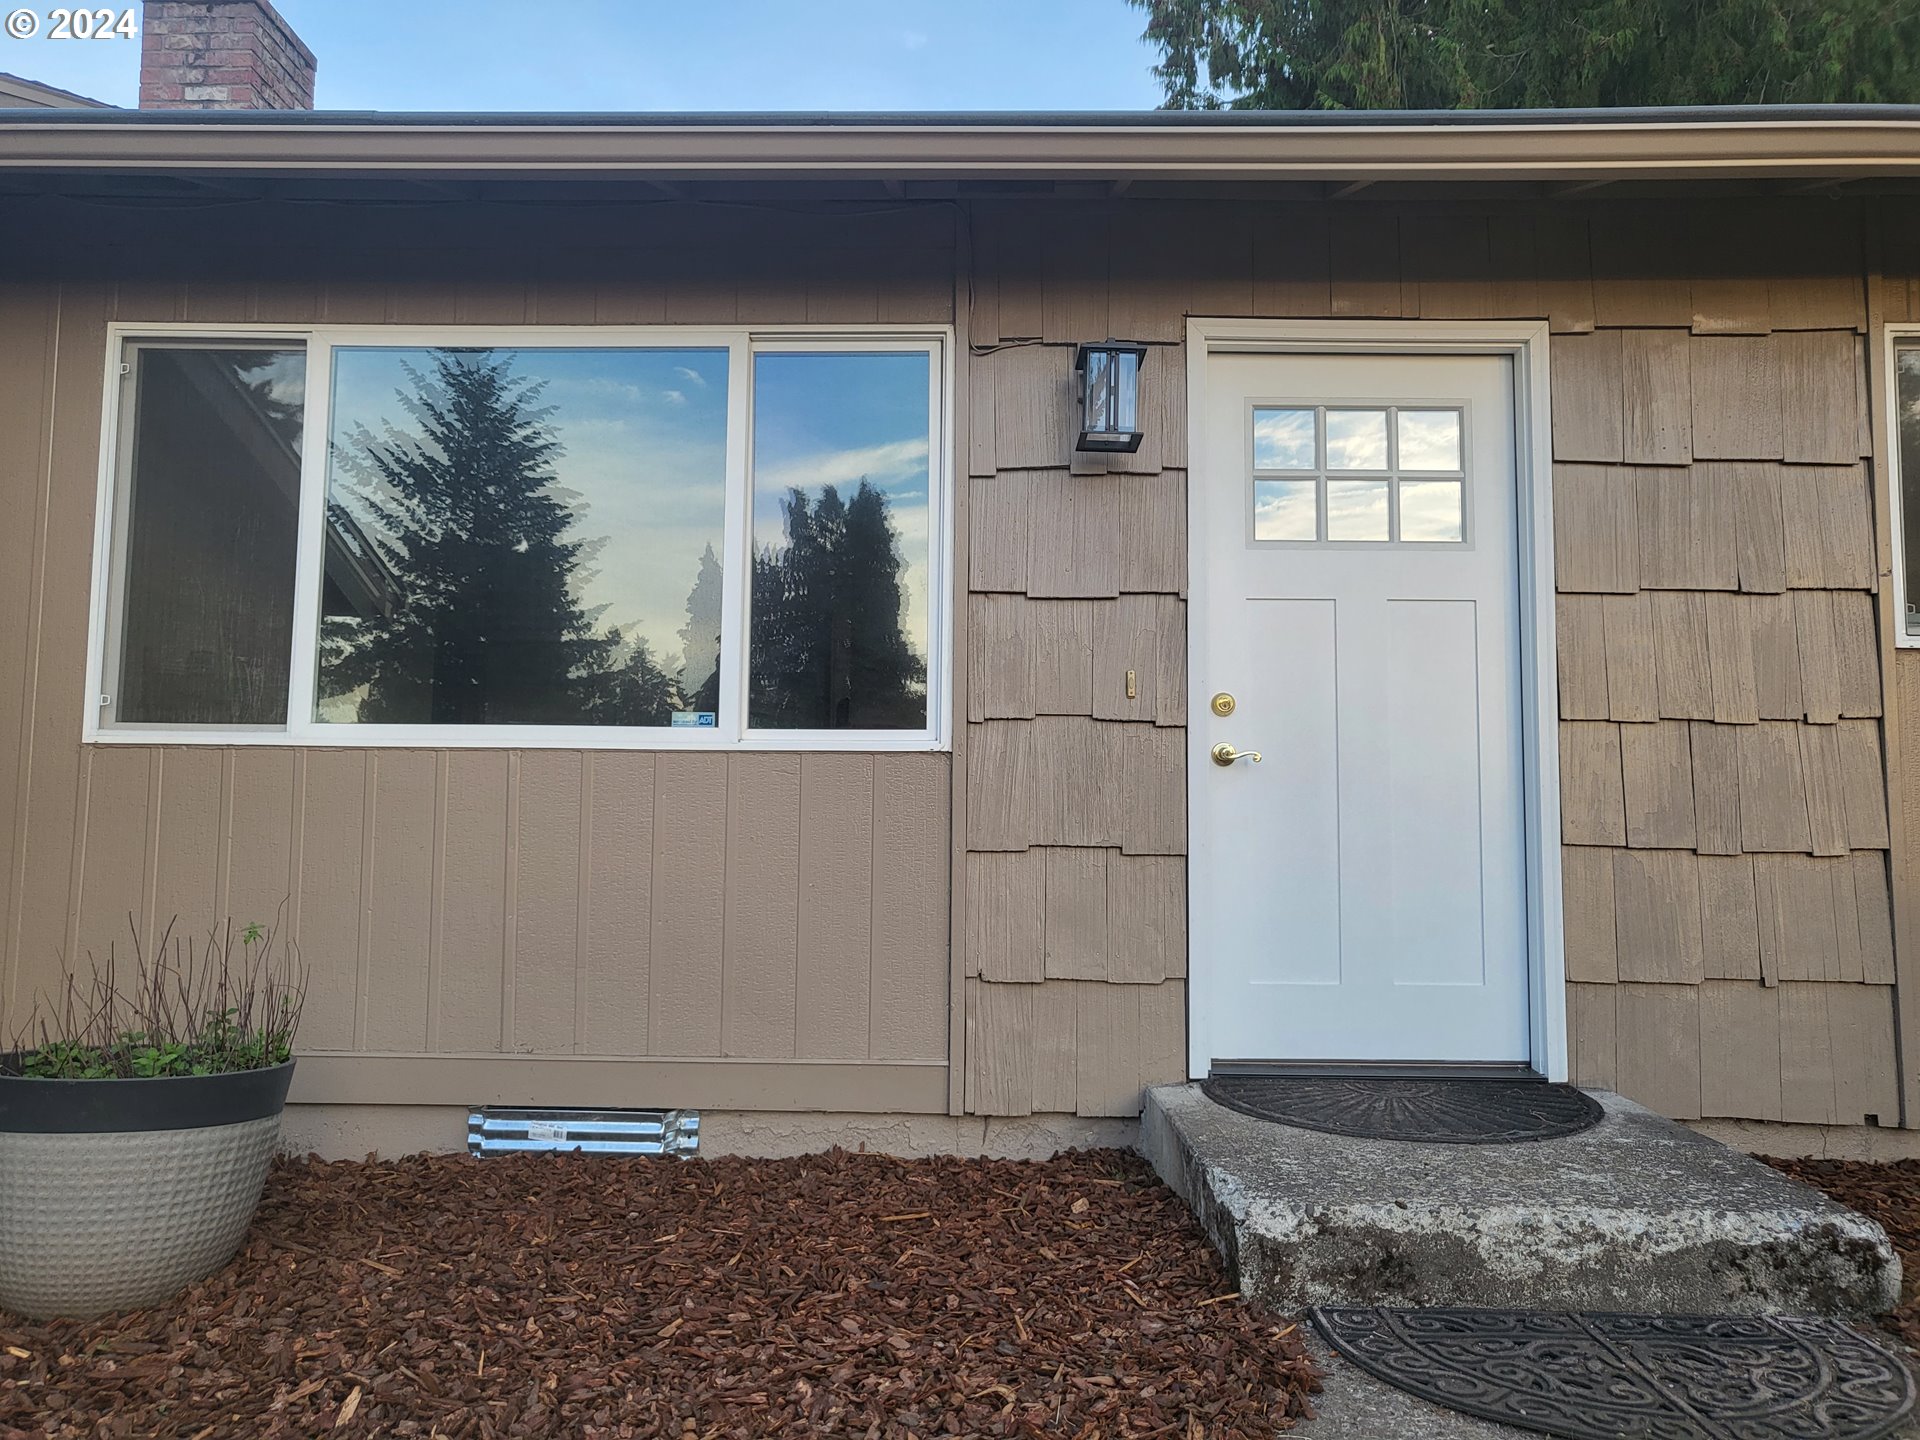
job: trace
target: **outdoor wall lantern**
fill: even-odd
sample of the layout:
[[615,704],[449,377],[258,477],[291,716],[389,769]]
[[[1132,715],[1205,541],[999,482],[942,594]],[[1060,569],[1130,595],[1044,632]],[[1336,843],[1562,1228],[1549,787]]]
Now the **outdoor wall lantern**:
[[1075,367],[1079,379],[1081,420],[1076,449],[1081,452],[1130,453],[1137,451],[1143,438],[1140,413],[1140,372],[1146,351],[1145,345],[1110,341],[1098,344],[1081,344],[1076,352]]

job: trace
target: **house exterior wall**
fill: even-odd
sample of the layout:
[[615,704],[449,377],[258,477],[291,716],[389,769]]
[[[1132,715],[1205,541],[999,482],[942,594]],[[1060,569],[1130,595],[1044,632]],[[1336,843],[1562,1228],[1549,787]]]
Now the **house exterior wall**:
[[[1063,1065],[1060,1026],[1089,1005],[1135,983],[1146,1033],[1126,1035],[1149,1081],[1183,1074],[1179,1008],[1158,998],[1180,972],[1115,957],[1114,903],[1138,904],[1137,854],[1184,850],[1183,624],[1184,317],[1550,318],[1569,1023],[1574,1080],[1619,1090],[1673,1116],[1895,1124],[1899,1115],[1877,601],[1880,574],[1870,484],[1863,212],[1845,204],[1368,205],[1298,207],[1281,221],[1241,204],[980,215],[972,344],[1002,346],[974,361],[972,683],[967,765],[968,1105],[999,1114],[1062,1106],[1089,1067]],[[1149,452],[1119,474],[1067,479],[1070,413],[1064,382],[1072,341],[1109,336],[1151,342]],[[1099,957],[1055,946],[1056,929],[1087,939],[1100,858],[1107,868],[1107,986],[1086,990]],[[1139,663],[1143,702],[1125,706],[1122,669]],[[1126,634],[1124,662],[1096,638]]]
[[[1576,1081],[1613,1087],[1673,1115],[1841,1123],[1900,1115],[1888,844],[1912,856],[1906,766],[1890,826],[1882,758],[1882,665],[1920,705],[1920,673],[1886,659],[1870,397],[1870,215],[1850,204],[1372,203],[1348,201],[905,204],[833,215],[794,205],[590,207],[567,215],[561,240],[542,206],[267,212],[215,237],[189,212],[143,212],[139,251],[100,249],[97,209],[39,210],[56,273],[0,289],[0,637],[0,876],[7,1016],[68,957],[177,913],[248,917],[279,905],[315,974],[301,1095],[315,1102],[678,1104],[733,1109],[1132,1115],[1142,1086],[1185,1074],[1186,317],[1551,318],[1570,1033]],[[83,747],[80,728],[105,325],[112,319],[435,323],[954,323],[960,340],[953,755],[832,755]],[[1108,336],[1149,342],[1143,451],[1088,464],[1072,455],[1072,346]]]
[[68,249],[65,276],[0,288],[0,701],[0,878],[6,1030],[70,959],[164,929],[276,918],[311,971],[297,1100],[379,1103],[669,1104],[752,1110],[947,1110],[950,757],[944,754],[740,753],[81,745],[84,668],[107,323],[114,320],[398,323],[952,323],[953,223],[940,211],[843,224],[794,215],[780,256],[746,240],[763,218],[663,206],[584,218],[575,236],[606,247],[533,258],[544,225],[529,211],[478,219],[451,208],[390,211],[376,251],[346,218],[313,213],[263,217],[247,248],[195,255],[199,232],[185,219],[137,254]]

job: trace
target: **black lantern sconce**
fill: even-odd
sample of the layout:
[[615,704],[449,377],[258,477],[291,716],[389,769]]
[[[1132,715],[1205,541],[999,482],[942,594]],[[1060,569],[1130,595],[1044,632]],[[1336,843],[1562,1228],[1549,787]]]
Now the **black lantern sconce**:
[[1140,407],[1140,374],[1146,351],[1145,345],[1110,341],[1078,346],[1075,362],[1080,394],[1080,434],[1075,449],[1081,452],[1136,453],[1143,438]]

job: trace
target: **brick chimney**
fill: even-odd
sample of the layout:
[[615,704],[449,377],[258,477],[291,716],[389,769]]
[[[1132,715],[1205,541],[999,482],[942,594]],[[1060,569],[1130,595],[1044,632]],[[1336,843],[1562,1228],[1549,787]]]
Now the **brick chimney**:
[[267,0],[145,0],[143,14],[139,106],[143,109],[313,109],[316,58]]

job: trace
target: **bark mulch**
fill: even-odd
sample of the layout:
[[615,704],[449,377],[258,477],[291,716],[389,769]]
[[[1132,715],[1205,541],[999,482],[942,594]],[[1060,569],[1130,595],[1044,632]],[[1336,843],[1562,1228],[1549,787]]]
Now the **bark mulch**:
[[278,1164],[244,1253],[171,1306],[93,1322],[26,1325],[0,1314],[0,1436],[425,1436],[1171,1436],[1178,1440],[1267,1435],[1308,1414],[1319,1380],[1295,1327],[1241,1303],[1184,1207],[1134,1155],[1114,1151],[1071,1154],[1046,1162],[894,1159],[840,1152],[800,1159],[679,1161],[530,1156]]
[[1920,1350],[1920,1160],[1873,1162],[1820,1159],[1786,1159],[1761,1156],[1769,1164],[1881,1224],[1901,1257],[1903,1274],[1901,1304],[1891,1313],[1879,1321],[1911,1349]]

